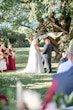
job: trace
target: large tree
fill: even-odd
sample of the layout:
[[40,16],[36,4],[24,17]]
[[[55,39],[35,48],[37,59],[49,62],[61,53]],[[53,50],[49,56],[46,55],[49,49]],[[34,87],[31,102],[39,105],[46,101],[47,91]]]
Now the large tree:
[[[7,28],[14,31],[21,31],[21,28],[26,27],[26,33],[35,32],[39,35],[44,34],[47,32],[51,31],[55,32],[59,32],[64,31],[62,32],[68,35],[70,30],[72,14],[73,12],[73,1],[71,0],[1,0],[0,3],[0,29],[3,30],[5,28]],[[58,53],[58,45],[57,43],[59,39],[54,40],[54,39],[51,38],[51,42],[54,44],[55,48],[55,49]],[[28,31],[27,30],[31,30],[30,32]]]

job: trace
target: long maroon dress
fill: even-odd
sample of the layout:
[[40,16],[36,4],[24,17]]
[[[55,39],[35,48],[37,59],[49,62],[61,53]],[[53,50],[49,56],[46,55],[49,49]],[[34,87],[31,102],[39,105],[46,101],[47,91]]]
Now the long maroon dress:
[[8,57],[7,53],[8,54],[6,51],[6,49],[2,49],[1,51],[3,52],[4,56],[4,58],[6,62],[7,69],[5,70],[9,70],[9,66]]
[[[15,60],[15,56],[9,55],[8,59],[9,63],[9,70],[16,70],[16,65]],[[10,48],[9,51],[10,55],[12,52],[12,50]]]

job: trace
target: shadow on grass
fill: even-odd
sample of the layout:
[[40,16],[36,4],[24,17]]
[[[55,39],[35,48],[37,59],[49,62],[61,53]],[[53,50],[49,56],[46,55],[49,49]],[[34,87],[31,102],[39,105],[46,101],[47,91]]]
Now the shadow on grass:
[[52,73],[56,73],[57,71],[58,70],[54,67],[52,67]]
[[40,91],[41,92],[42,92],[41,89],[45,88],[43,87],[47,88],[50,84],[50,83],[52,80],[52,75],[49,76],[48,74],[44,75],[45,74],[41,75],[43,74],[39,75],[34,75],[34,74],[30,76],[29,77],[30,73],[29,75],[23,74],[25,75],[20,74],[22,75],[13,75],[5,76],[7,75],[3,76],[4,75],[0,76],[0,95],[1,93],[6,95],[10,93],[7,91],[13,91],[13,93],[12,93],[15,98],[16,91],[15,93],[16,86],[16,82],[21,81],[23,85],[23,88],[26,89],[34,89],[35,90],[36,89]]

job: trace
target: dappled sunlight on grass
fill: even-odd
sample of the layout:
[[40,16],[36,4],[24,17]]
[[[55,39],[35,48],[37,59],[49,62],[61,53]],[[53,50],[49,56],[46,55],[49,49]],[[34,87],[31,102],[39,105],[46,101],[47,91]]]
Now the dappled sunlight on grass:
[[26,63],[21,63],[20,65],[20,63],[16,65],[18,69],[19,68],[23,68],[24,69],[26,65]]
[[24,47],[22,48],[16,48],[14,49],[18,52],[19,51],[29,51],[29,47]]
[[58,68],[58,63],[52,63],[52,67],[56,68],[57,66]]
[[38,82],[34,84],[29,84],[28,83],[27,88],[33,89],[37,89],[38,88],[39,89],[40,87],[40,89],[45,87],[49,87],[51,84],[51,82],[46,83],[48,82],[40,83],[42,82],[38,83]]

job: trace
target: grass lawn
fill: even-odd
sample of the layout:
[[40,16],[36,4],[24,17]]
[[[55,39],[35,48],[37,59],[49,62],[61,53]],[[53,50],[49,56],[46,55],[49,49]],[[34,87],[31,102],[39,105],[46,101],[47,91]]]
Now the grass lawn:
[[[5,73],[0,73],[0,94],[2,94],[6,95],[9,99],[9,105],[11,109],[9,110],[13,110],[15,108],[16,94],[16,83],[17,81],[21,81],[23,85],[23,89],[30,89],[35,90],[39,93],[40,93],[42,98],[44,98],[45,95],[48,87],[50,86],[52,79],[52,75],[56,72],[56,68],[58,65],[58,63],[54,63],[54,59],[52,62],[52,65],[53,73],[47,74],[45,73],[41,74],[43,73],[39,74],[35,73],[36,74],[18,74],[14,71],[4,72]],[[23,68],[25,68],[27,61],[29,52],[29,48],[17,48],[16,51],[17,51],[16,56],[16,64],[17,70]],[[54,56],[54,53],[51,55]]]

